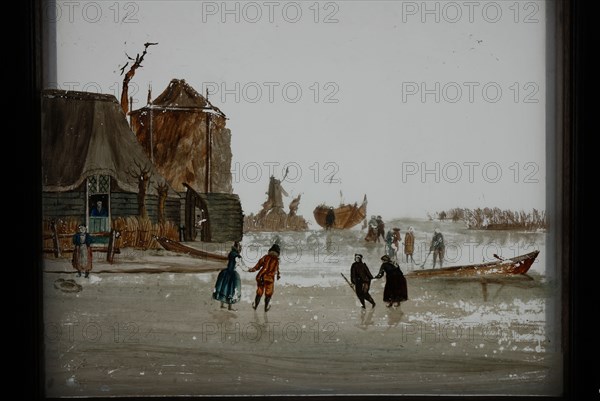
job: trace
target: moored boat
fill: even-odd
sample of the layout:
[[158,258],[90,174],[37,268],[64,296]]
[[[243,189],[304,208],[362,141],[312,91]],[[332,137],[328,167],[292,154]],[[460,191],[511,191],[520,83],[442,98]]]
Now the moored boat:
[[405,275],[408,277],[460,277],[473,276],[496,275],[519,275],[526,274],[534,262],[540,251],[537,250],[529,253],[511,258],[503,259],[499,258],[498,260],[479,264],[467,265],[450,267],[435,269],[427,269],[410,271]]
[[193,257],[202,258],[206,259],[206,258],[218,260],[228,260],[228,257],[224,255],[212,253],[200,250],[183,244],[177,241],[171,240],[167,238],[163,237],[154,236],[154,239],[164,248],[169,251],[186,254]]
[[[361,222],[366,218],[367,197],[365,195],[361,204],[354,203],[353,205],[349,204],[342,204],[336,208],[333,209],[335,216],[335,220],[332,228],[341,229],[349,229],[355,226]],[[324,204],[321,204],[316,207],[313,212],[316,221],[321,227],[326,228],[326,223],[327,215],[331,207]]]

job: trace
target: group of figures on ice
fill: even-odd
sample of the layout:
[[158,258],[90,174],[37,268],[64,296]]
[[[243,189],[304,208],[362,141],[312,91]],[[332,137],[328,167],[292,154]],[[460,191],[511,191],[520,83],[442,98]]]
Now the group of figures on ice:
[[[365,300],[371,303],[373,308],[376,304],[369,292],[372,279],[379,279],[386,275],[386,283],[384,288],[383,299],[389,308],[394,305],[398,306],[408,299],[406,279],[398,264],[387,255],[381,256],[382,263],[378,274],[374,277],[360,254],[355,254],[354,261],[350,268],[351,286],[355,291],[363,309],[365,308]],[[241,280],[236,268],[244,265],[241,255],[242,244],[235,242],[228,255],[228,263],[226,268],[220,271],[215,284],[212,297],[216,300],[221,302],[221,309],[227,304],[229,310],[234,310],[233,305],[241,300]],[[257,309],[264,294],[264,309],[266,313],[270,308],[270,302],[274,292],[275,281],[281,278],[279,267],[280,248],[278,244],[273,244],[266,255],[262,256],[254,267],[250,268],[246,272],[257,272],[256,279],[257,288],[255,298],[252,304],[253,309]]]
[[[386,233],[385,226],[381,216],[372,215],[368,225],[368,232],[365,240],[369,242],[380,242],[380,238],[385,244],[386,254],[394,261],[398,260],[398,254],[400,251],[402,238],[400,228],[395,227]],[[433,253],[433,267],[434,269],[438,260],[441,268],[443,266],[443,262],[445,250],[444,237],[440,230],[436,228],[433,235],[429,253],[426,258]],[[413,256],[415,248],[415,236],[414,229],[411,225],[404,236],[403,251],[406,258],[406,263],[410,262],[415,263]]]

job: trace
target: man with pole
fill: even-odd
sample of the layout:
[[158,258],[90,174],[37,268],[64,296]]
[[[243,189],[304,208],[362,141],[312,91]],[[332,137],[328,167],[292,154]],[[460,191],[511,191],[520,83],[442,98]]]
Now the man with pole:
[[443,261],[445,248],[443,235],[438,228],[435,228],[430,248],[430,252],[433,252],[433,268],[435,268],[436,261],[439,257],[440,268],[443,267]]
[[435,228],[430,247],[429,253],[427,254],[425,259],[421,265],[421,268],[423,268],[429,256],[429,255],[433,253],[433,268],[435,268],[436,262],[439,257],[440,264],[440,269],[443,265],[443,261],[445,249],[444,240],[443,236],[438,228]]
[[369,293],[370,283],[373,277],[366,264],[362,260],[363,256],[360,254],[355,254],[355,260],[351,267],[351,285],[355,291],[363,309],[365,309],[365,300],[371,303],[373,308],[377,305]]

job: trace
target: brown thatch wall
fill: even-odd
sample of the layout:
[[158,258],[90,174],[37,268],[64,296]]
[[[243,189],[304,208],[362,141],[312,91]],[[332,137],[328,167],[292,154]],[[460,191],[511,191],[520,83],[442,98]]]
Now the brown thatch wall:
[[[121,235],[117,238],[115,245],[116,249],[127,247],[133,247],[147,249],[161,249],[162,247],[154,240],[153,236],[160,236],[175,240],[179,240],[179,228],[171,222],[167,222],[163,224],[157,223],[152,223],[149,219],[145,219],[135,216],[121,217],[112,219],[112,227],[120,232]],[[77,227],[82,221],[72,217],[54,218],[59,238],[59,245],[64,257],[69,258],[73,249],[72,237],[77,231]],[[47,252],[51,252],[54,247],[51,226],[51,219],[43,219],[43,249]]]
[[[131,128],[145,152],[157,169],[177,192],[184,192],[184,182],[203,192],[232,193],[231,160],[231,131],[226,128],[226,115],[183,80],[173,79],[167,87],[154,101],[142,108],[131,112]],[[205,185],[206,173],[208,119],[210,119],[210,131],[212,138],[211,177],[211,186],[207,192]]]
[[[164,176],[174,189],[179,192],[184,191],[183,182],[191,183],[194,187],[204,189],[205,185],[207,142],[206,113],[197,110],[183,111],[164,111],[145,108],[138,112],[132,112],[131,116],[132,128],[144,150],[162,176]],[[232,193],[231,170],[231,131],[225,127],[225,121],[223,117],[211,114],[212,152],[211,164],[212,168],[212,192]]]

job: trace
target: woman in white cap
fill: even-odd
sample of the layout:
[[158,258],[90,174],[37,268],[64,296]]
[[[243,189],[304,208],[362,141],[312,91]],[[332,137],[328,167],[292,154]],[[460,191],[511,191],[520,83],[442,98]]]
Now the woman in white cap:
[[386,283],[384,289],[383,300],[387,303],[387,307],[391,307],[395,302],[397,307],[402,302],[408,300],[407,291],[407,285],[406,280],[399,266],[390,259],[388,255],[385,255],[380,258],[383,262],[380,268],[379,274],[373,278],[378,279],[386,275]]

